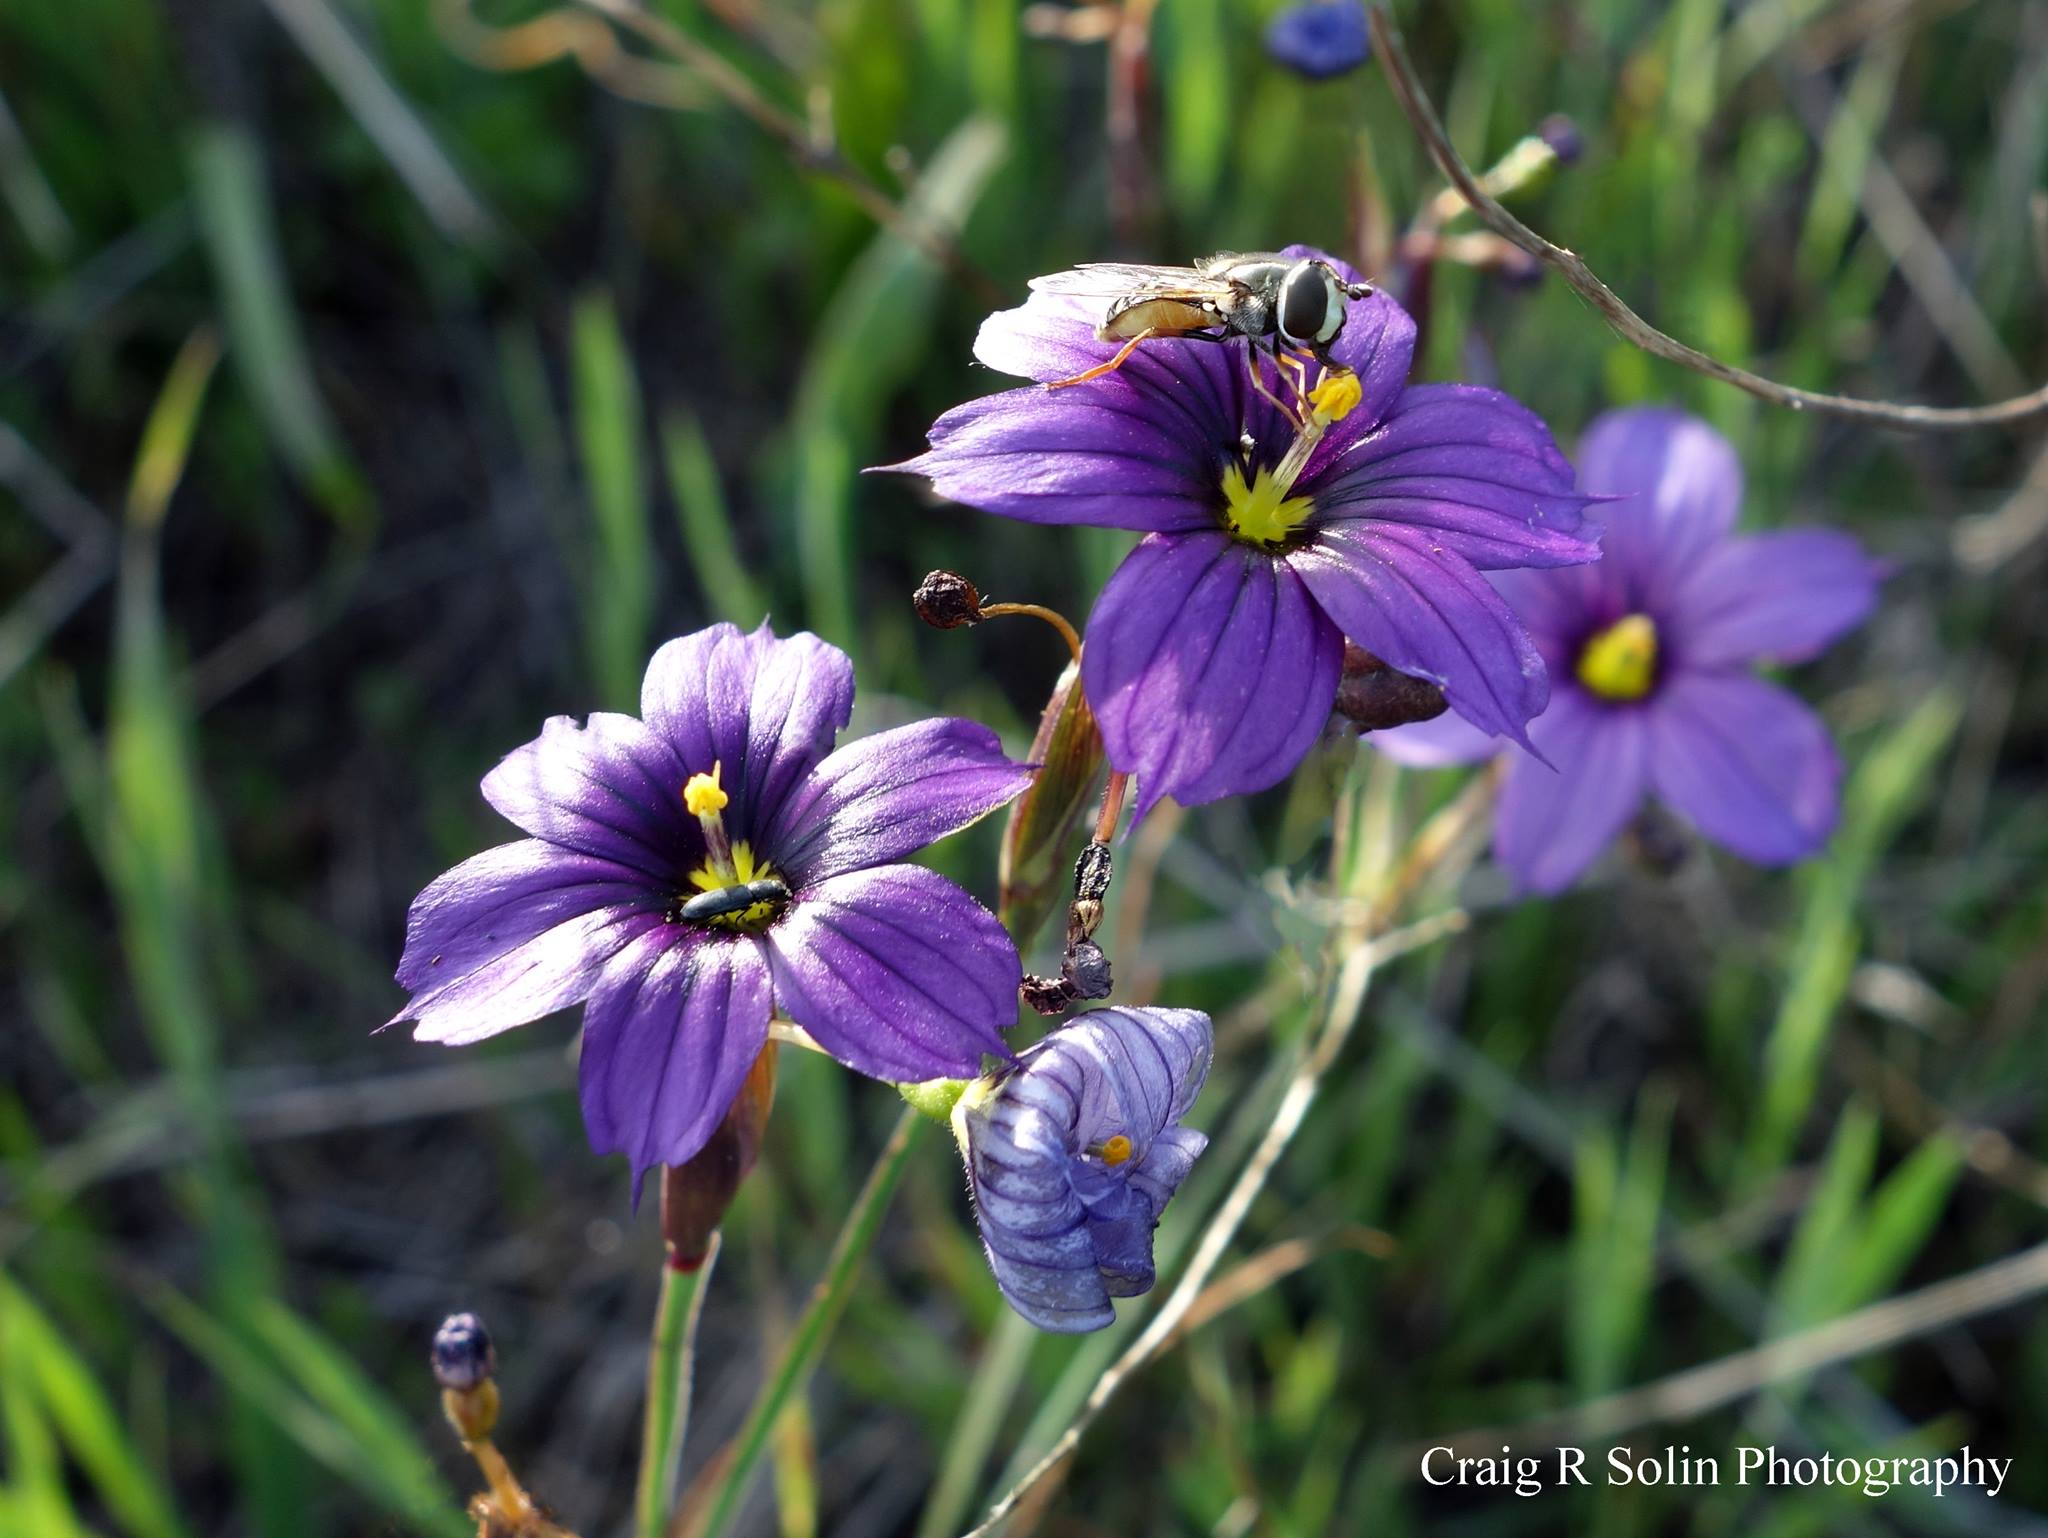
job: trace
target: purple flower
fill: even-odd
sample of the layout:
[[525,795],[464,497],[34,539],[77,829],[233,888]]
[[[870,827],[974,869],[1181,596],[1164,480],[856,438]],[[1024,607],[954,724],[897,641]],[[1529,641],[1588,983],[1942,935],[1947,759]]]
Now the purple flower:
[[[1790,864],[1822,848],[1836,821],[1840,765],[1821,721],[1792,695],[1752,674],[1756,662],[1809,659],[1866,617],[1882,571],[1850,536],[1820,529],[1733,536],[1743,476],[1730,444],[1705,424],[1675,411],[1637,408],[1607,413],[1590,428],[1580,448],[1581,484],[1625,497],[1610,504],[1602,563],[1572,572],[1514,573],[1500,581],[1559,681],[1547,712],[1530,726],[1533,740],[1555,769],[1513,753],[1496,821],[1495,853],[1524,889],[1549,894],[1570,886],[1653,793],[1714,841],[1759,864]],[[1471,761],[1497,748],[1448,717],[1374,737],[1393,757],[1419,764]]]
[[[1394,301],[1378,294],[1350,303],[1332,358],[1355,373],[1361,400],[1314,441],[1250,382],[1244,344],[1148,339],[1116,373],[1070,389],[1016,388],[954,408],[931,428],[929,452],[895,468],[928,476],[940,494],[1003,515],[1043,524],[1094,524],[1146,534],[1103,591],[1089,620],[1082,681],[1114,768],[1138,776],[1138,816],[1165,794],[1189,805],[1264,788],[1281,780],[1303,759],[1330,715],[1346,636],[1398,669],[1441,684],[1452,707],[1484,730],[1518,739],[1548,698],[1543,663],[1516,617],[1480,573],[1489,568],[1577,564],[1598,556],[1569,467],[1538,417],[1497,391],[1453,384],[1407,387],[1415,324]],[[990,368],[1043,381],[1060,380],[1105,360],[1117,349],[1094,335],[1102,304],[1043,293],[983,323],[975,353]]]
[[1203,1134],[1177,1125],[1199,1094],[1210,1064],[1213,1031],[1208,1015],[1180,1008],[1099,1009],[1079,1015],[1022,1054],[1016,1065],[968,1087],[952,1116],[967,1164],[985,1251],[1001,1289],[1017,1313],[1044,1330],[1076,1333],[1101,1328],[1113,1321],[1112,1297],[1141,1295],[1153,1285],[1152,1234],[1161,1212],[1208,1142]]
[[1338,77],[1361,66],[1370,55],[1370,40],[1363,0],[1305,0],[1277,14],[1265,30],[1265,46],[1271,58],[1313,81]]
[[750,636],[725,623],[667,643],[647,667],[639,718],[611,713],[548,720],[539,738],[509,755],[482,781],[486,800],[530,837],[483,852],[441,876],[414,900],[397,981],[414,995],[396,1020],[416,1020],[416,1038],[462,1045],[586,1001],[580,1096],[592,1147],[629,1155],[636,1171],[689,1160],[718,1126],[763,1047],[777,1006],[829,1053],[857,1071],[892,1081],[976,1073],[1015,1017],[1021,965],[1011,939],[990,913],[948,879],[897,860],[1007,803],[1029,783],[1030,771],[1005,759],[994,732],[964,719],[929,719],[832,749],[851,712],[854,684],[848,657],[808,633],[778,640],[764,624]]

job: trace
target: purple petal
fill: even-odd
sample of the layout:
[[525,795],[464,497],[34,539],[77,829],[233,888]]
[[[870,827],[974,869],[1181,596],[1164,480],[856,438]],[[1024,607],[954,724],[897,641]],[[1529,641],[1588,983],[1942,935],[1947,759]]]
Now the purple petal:
[[1599,578],[1622,607],[1616,612],[1662,607],[1678,581],[1689,573],[1733,527],[1744,487],[1741,467],[1729,442],[1702,421],[1671,409],[1632,408],[1604,414],[1589,427],[1579,446],[1579,485],[1587,492],[1628,498],[1602,508],[1606,525]]
[[1568,888],[1640,809],[1648,781],[1649,731],[1645,707],[1607,705],[1572,683],[1559,686],[1546,713],[1530,726],[1533,737],[1554,768],[1520,754],[1509,764],[1495,824],[1495,854],[1523,891],[1549,895]]
[[1525,724],[1542,711],[1549,694],[1543,659],[1511,609],[1471,564],[1421,531],[1390,525],[1346,522],[1318,529],[1313,542],[1284,558],[1306,582],[1317,603],[1346,636],[1399,670],[1438,683],[1452,708],[1480,729],[1527,743]]
[[1572,472],[1540,418],[1500,392],[1471,385],[1420,386],[1402,392],[1384,423],[1330,462],[1311,462],[1299,490],[1315,499],[1317,520],[1366,520],[1425,528],[1438,544],[1482,569],[1571,565],[1596,560],[1601,552],[1582,513],[1589,498],[1573,490]]
[[994,916],[951,881],[919,866],[893,865],[839,875],[803,887],[787,912],[767,934],[777,997],[786,1013],[830,1054],[861,1073],[895,1082],[977,1075],[983,1053],[1008,1053],[1000,1032],[1015,1023],[1021,968],[1013,942]]
[[702,1149],[723,1118],[766,1041],[771,1009],[770,971],[759,940],[665,926],[648,932],[611,959],[587,1006],[580,1070],[580,1097],[591,1148],[600,1153],[625,1152],[637,1176],[657,1164],[681,1164]]
[[1360,741],[1406,767],[1428,769],[1471,764],[1490,759],[1504,750],[1503,739],[1480,730],[1453,711],[1448,711],[1428,721],[1362,734]]
[[1650,772],[1658,795],[1713,840],[1755,863],[1774,865],[1793,863],[1819,851],[1836,825],[1841,765],[1821,720],[1801,702],[1776,686],[1743,674],[1683,672],[1668,680],[1652,704]]
[[635,869],[657,883],[701,858],[701,833],[681,809],[680,792],[688,773],[663,739],[634,717],[599,711],[584,724],[564,715],[546,720],[540,737],[509,753],[482,781],[483,795],[496,810],[523,831],[557,845]]
[[993,513],[1039,524],[1076,524],[1149,531],[1213,526],[1220,501],[1220,463],[1177,415],[1150,413],[1112,404],[1088,393],[1108,382],[1098,382],[1052,393],[1035,386],[986,397],[949,410],[931,429],[929,452],[887,469],[926,476],[939,496]]
[[[654,655],[642,684],[642,716],[671,745],[684,777],[722,765],[721,782],[734,804],[726,814],[736,837],[751,836],[771,822],[783,798],[832,748],[834,737],[850,720],[854,691],[853,669],[845,653],[808,633],[777,639],[765,623],[748,635],[722,623],[667,643]],[[681,779],[670,794],[680,797]]]
[[414,1039],[453,1045],[469,1044],[584,1001],[596,986],[604,966],[620,950],[645,933],[666,928],[660,912],[610,907],[588,912],[550,927],[445,983],[416,995],[397,1018],[415,1020]]
[[1863,620],[1875,605],[1881,569],[1850,535],[1812,528],[1727,540],[1708,554],[1679,585],[1671,609],[1671,649],[1687,668],[1708,668],[1765,658],[1790,662],[1810,658]]
[[840,747],[820,765],[763,840],[777,862],[797,882],[812,883],[843,872],[893,862],[967,826],[1015,798],[1030,785],[1034,770],[1008,760],[994,731],[959,717],[923,720]]
[[1285,563],[1216,532],[1150,536],[1131,553],[1106,586],[1089,621],[1081,675],[1112,765],[1138,777],[1137,818],[1166,794],[1191,805],[1264,788],[1284,778],[1304,757],[1330,714],[1341,660],[1342,640]]
[[650,887],[640,872],[529,838],[488,849],[439,876],[414,899],[408,914],[406,943],[396,974],[397,983],[414,994],[427,994],[500,957],[561,924],[602,909],[658,910],[666,899],[663,889]]

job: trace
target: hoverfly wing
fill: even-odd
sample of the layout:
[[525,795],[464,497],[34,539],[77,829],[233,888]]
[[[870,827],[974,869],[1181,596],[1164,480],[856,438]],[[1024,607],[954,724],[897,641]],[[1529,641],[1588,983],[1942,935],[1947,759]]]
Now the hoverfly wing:
[[1178,299],[1193,303],[1228,296],[1232,289],[1226,280],[1193,267],[1114,263],[1089,263],[1076,268],[1032,278],[1028,285],[1035,291],[1052,294],[1109,299],[1148,297]]

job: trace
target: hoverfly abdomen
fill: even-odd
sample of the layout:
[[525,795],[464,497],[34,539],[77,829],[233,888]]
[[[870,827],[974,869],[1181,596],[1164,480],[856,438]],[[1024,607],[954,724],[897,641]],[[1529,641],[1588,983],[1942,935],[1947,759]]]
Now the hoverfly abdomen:
[[1134,296],[1115,302],[1096,330],[1097,339],[1103,341],[1124,341],[1148,332],[1156,335],[1177,336],[1220,326],[1224,322],[1211,307],[1176,299]]
[[672,906],[670,913],[672,921],[740,928],[774,917],[791,896],[790,888],[780,879],[765,879],[730,885],[699,893]]

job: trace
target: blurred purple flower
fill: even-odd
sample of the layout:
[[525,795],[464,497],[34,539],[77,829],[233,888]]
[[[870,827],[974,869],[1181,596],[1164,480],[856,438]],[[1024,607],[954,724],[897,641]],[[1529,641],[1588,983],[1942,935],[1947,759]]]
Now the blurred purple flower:
[[923,720],[832,750],[851,713],[854,685],[848,657],[808,633],[778,640],[764,624],[750,636],[725,623],[665,644],[647,667],[639,718],[609,712],[547,721],[540,738],[508,755],[482,782],[486,800],[530,837],[486,851],[442,875],[414,900],[397,981],[414,995],[395,1020],[415,1020],[417,1039],[463,1045],[587,1000],[580,1073],[582,1111],[594,1149],[628,1154],[637,1172],[690,1159],[720,1123],[763,1047],[775,1006],[848,1067],[893,1082],[975,1074],[1015,1017],[1021,965],[1008,934],[979,902],[933,871],[894,862],[1010,801],[1028,785],[1031,771],[1007,760],[993,731],[964,719]]
[[[1495,832],[1496,855],[1525,890],[1552,894],[1572,884],[1653,793],[1714,841],[1761,865],[1794,863],[1822,848],[1836,821],[1840,765],[1821,721],[1792,695],[1752,674],[1753,663],[1809,659],[1867,616],[1882,571],[1848,535],[1819,529],[1733,536],[1743,477],[1731,445],[1704,423],[1673,410],[1636,408],[1608,413],[1593,424],[1580,446],[1581,485],[1614,495],[1601,564],[1572,572],[1510,573],[1498,580],[1558,679],[1548,711],[1530,726],[1532,738],[1554,769],[1516,751],[1508,766]],[[1374,736],[1374,743],[1402,761],[1424,765],[1474,761],[1500,746],[1448,717]]]
[[1363,65],[1371,52],[1364,0],[1305,0],[1275,15],[1264,34],[1267,53],[1277,62],[1313,81],[1338,77]]
[[[1192,805],[1265,788],[1286,777],[1307,753],[1330,715],[1346,636],[1398,669],[1441,684],[1452,707],[1485,731],[1520,739],[1548,697],[1543,663],[1521,624],[1480,572],[1501,567],[1575,565],[1599,554],[1566,462],[1537,416],[1497,391],[1451,384],[1407,386],[1416,326],[1393,300],[1379,293],[1353,303],[1330,353],[1356,374],[1363,398],[1294,466],[1295,424],[1251,386],[1243,347],[1169,338],[1145,341],[1117,372],[1073,389],[1015,388],[953,408],[931,428],[929,452],[891,469],[927,476],[941,496],[1037,524],[1089,524],[1146,533],[1103,590],[1088,623],[1082,681],[1113,767],[1138,776],[1138,817],[1165,794]],[[993,369],[1042,381],[1060,380],[1107,359],[1117,347],[1094,337],[1101,305],[1038,291],[1023,307],[990,315],[977,336],[976,357]],[[1320,254],[1292,246],[1288,258]]]
[[1162,1211],[1207,1144],[1205,1135],[1176,1125],[1197,1099],[1210,1065],[1213,1035],[1208,1015],[1185,1009],[1107,1008],[1078,1015],[1021,1055],[1017,1064],[969,1087],[952,1116],[967,1164],[984,1247],[997,1281],[1013,1308],[1031,1323],[1049,1331],[1080,1332],[1106,1327],[1114,1317],[1110,1298],[1143,1294],[1153,1285],[1152,1234]]

